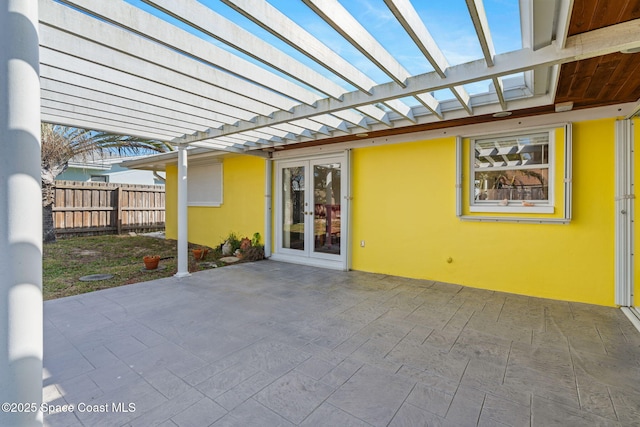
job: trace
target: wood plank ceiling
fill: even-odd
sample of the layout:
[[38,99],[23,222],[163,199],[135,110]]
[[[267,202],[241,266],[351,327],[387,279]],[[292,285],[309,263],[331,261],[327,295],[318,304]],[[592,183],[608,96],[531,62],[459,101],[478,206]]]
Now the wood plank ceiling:
[[[640,97],[640,53],[624,53],[618,52],[602,56],[573,62],[563,65],[561,69],[556,98],[556,103],[574,102],[574,109],[586,108],[637,101]],[[567,35],[572,36],[619,23],[629,21],[640,18],[640,0],[623,0],[617,1],[601,0],[575,1]]]

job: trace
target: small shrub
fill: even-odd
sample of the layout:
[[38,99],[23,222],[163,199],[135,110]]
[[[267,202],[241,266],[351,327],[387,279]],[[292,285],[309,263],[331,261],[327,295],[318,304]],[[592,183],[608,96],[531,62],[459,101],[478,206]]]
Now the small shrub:
[[230,243],[231,247],[231,253],[235,253],[236,249],[240,249],[241,243],[241,241],[235,233],[231,232],[228,236],[226,240]]
[[260,245],[258,246],[250,246],[243,251],[243,259],[249,261],[255,261],[264,259],[264,246]]
[[261,237],[260,233],[255,232],[250,240],[248,237],[240,238],[239,239],[238,234],[231,232],[223,242],[213,250],[213,257],[218,260],[222,255],[222,247],[227,241],[231,248],[231,253],[235,254],[238,250],[243,260],[252,261],[260,260],[264,259],[264,247],[261,243]]
[[261,237],[260,233],[257,232],[253,234],[253,238],[251,240],[251,246],[260,246],[261,244]]
[[212,256],[214,259],[218,259],[222,257],[223,256],[222,251],[222,244],[212,249]]

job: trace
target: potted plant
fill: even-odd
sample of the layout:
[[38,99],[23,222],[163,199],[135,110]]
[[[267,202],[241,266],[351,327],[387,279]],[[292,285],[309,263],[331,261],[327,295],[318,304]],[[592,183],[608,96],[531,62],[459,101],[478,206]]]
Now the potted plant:
[[208,253],[208,249],[204,248],[195,248],[197,249],[192,249],[192,252],[195,260],[201,260],[205,258],[205,257]]
[[159,255],[152,255],[150,256],[144,256],[143,259],[145,266],[146,270],[154,270],[158,268],[160,257]]

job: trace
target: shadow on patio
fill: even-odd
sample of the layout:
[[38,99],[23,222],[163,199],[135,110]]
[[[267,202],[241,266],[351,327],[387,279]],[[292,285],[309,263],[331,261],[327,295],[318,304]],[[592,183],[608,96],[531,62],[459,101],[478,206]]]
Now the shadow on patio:
[[185,279],[164,279],[45,302],[45,359],[44,400],[51,405],[74,404],[73,412],[45,413],[45,425],[220,426],[307,426],[536,425],[637,425],[640,421],[640,335],[619,310],[466,288],[461,286],[355,272],[342,272],[264,261],[199,272]]

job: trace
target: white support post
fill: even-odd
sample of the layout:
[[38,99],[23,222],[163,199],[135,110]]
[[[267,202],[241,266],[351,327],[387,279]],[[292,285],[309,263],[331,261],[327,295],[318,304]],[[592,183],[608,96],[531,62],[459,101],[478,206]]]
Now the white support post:
[[177,220],[178,236],[177,247],[178,267],[175,276],[179,278],[189,276],[188,265],[188,200],[187,193],[188,189],[187,176],[187,145],[181,144],[178,148],[178,177],[177,194],[178,192]]
[[[38,0],[7,0],[0,3],[0,102],[0,338],[0,403],[4,404],[0,416],[0,426],[40,426],[43,422],[40,406],[42,401],[43,335],[42,266],[42,206],[40,168],[40,110]],[[5,411],[4,403],[29,404],[29,410]]]
[[462,215],[462,197],[463,173],[464,169],[463,164],[463,140],[461,136],[457,136],[455,141],[456,161],[455,193],[456,195],[456,215],[459,219]]
[[265,159],[265,221],[264,252],[266,258],[271,257],[272,237],[272,164],[273,164],[272,160],[268,158],[269,159]]
[[615,304],[624,307],[633,306],[633,291],[634,287],[633,266],[633,221],[634,215],[633,208],[635,195],[633,191],[633,145],[631,120],[620,120],[616,122],[615,135],[615,149],[616,153],[615,162],[615,207],[616,211],[615,220]]

